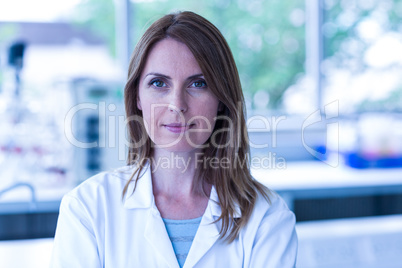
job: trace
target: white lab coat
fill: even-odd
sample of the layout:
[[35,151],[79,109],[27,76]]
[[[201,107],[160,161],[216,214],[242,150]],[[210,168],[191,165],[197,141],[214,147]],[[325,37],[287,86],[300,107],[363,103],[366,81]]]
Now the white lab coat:
[[[150,168],[147,169],[139,180],[135,192],[131,195],[134,185],[132,181],[124,199],[122,199],[122,191],[133,170],[127,167],[116,172],[102,173],[87,180],[64,197],[61,204],[51,263],[51,268],[98,268],[103,267],[107,268],[154,267],[179,267],[178,263],[164,224],[155,203],[153,195]],[[283,200],[274,193],[271,197],[271,204],[267,203],[262,197],[258,199],[248,225],[242,229],[238,238],[230,244],[218,239],[220,222],[212,223],[221,213],[219,205],[212,200],[218,201],[216,191],[212,188],[210,199],[187,257],[184,267],[224,267],[281,268],[294,267],[296,258],[297,246],[297,239],[295,231],[295,216],[287,207]]]

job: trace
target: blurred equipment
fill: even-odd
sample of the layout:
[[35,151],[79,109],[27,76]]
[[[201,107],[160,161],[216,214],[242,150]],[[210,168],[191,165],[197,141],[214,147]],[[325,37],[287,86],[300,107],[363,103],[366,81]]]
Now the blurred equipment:
[[19,41],[12,44],[9,49],[8,61],[9,65],[10,65],[15,68],[15,74],[16,82],[15,95],[18,97],[20,94],[20,73],[23,67],[23,63],[24,53],[26,46],[25,42],[21,41]]
[[402,115],[398,113],[363,113],[354,119],[352,118],[344,120],[341,130],[341,150],[344,156],[345,164],[355,168],[391,168],[402,167]]
[[23,42],[16,42],[10,46],[9,51],[9,64],[16,67],[17,68],[21,69],[23,66],[23,60],[24,52],[26,44]]
[[77,184],[101,171],[105,171],[125,165],[126,161],[126,145],[125,147],[126,134],[122,87],[113,83],[102,82],[86,79],[78,79],[73,82],[72,87],[72,93],[74,100],[74,104],[67,114],[65,121],[65,134],[69,142],[74,148],[74,161],[73,168]]

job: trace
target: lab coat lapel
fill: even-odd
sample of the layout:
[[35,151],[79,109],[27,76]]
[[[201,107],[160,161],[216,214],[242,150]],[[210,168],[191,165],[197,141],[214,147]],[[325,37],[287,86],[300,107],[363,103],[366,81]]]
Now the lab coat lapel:
[[[124,207],[128,209],[145,208],[149,210],[146,220],[145,238],[152,246],[160,257],[167,263],[169,267],[173,267],[180,268],[174,252],[172,244],[169,238],[164,224],[156,205],[153,197],[151,173],[149,166],[147,166],[137,183],[137,187],[133,194],[134,182],[131,183],[128,189],[126,197],[124,201]],[[198,261],[206,254],[219,238],[219,230],[221,222],[213,223],[221,214],[218,196],[214,187],[212,187],[209,202],[196,234],[184,265],[184,268],[195,266]],[[240,217],[241,215],[238,205],[234,217]]]
[[151,244],[159,258],[164,259],[168,266],[168,267],[172,267],[179,268],[179,265],[170,240],[167,233],[166,228],[160,215],[156,208],[151,208],[148,214],[146,221],[145,237],[147,241]]
[[[191,267],[195,266],[198,261],[202,258],[215,243],[219,238],[219,230],[221,222],[212,223],[221,216],[221,209],[219,205],[218,197],[216,191],[214,187],[212,187],[210,198],[208,205],[196,234],[184,265],[184,268]],[[238,213],[237,211],[236,217]]]
[[179,265],[173,249],[172,244],[168,236],[165,225],[155,204],[152,187],[151,169],[148,164],[144,169],[137,183],[135,191],[133,191],[135,183],[131,182],[128,188],[126,197],[124,201],[124,207],[127,209],[147,209],[148,211],[146,219],[145,218],[146,224],[144,237],[153,247],[158,258],[162,259],[166,262],[168,267],[175,268],[179,268]]
[[194,267],[197,262],[202,258],[215,243],[219,237],[219,231],[218,226],[219,222],[217,223],[213,223],[215,217],[212,215],[212,210],[210,202],[202,219],[199,227],[192,243],[192,245],[185,261],[184,268],[190,267]]

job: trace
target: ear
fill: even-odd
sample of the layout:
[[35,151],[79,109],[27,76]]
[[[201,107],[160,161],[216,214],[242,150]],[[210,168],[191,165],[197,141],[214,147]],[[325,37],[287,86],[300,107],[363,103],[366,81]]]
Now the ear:
[[142,110],[141,102],[138,96],[137,99],[137,108],[140,110]]

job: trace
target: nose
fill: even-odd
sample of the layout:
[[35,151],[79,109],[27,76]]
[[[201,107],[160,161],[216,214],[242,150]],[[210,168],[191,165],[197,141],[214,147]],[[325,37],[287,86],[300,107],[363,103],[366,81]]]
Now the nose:
[[185,93],[181,92],[174,92],[171,97],[171,99],[169,105],[169,110],[172,112],[181,112],[183,113],[187,111],[188,107],[185,95]]

